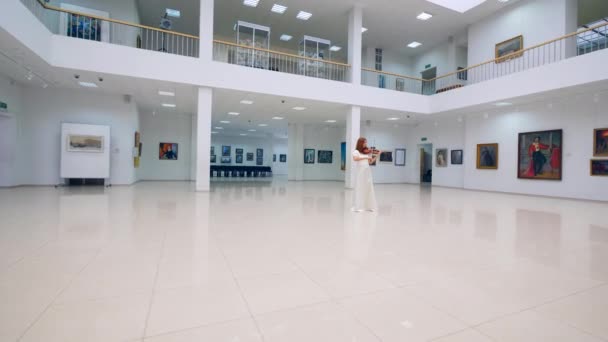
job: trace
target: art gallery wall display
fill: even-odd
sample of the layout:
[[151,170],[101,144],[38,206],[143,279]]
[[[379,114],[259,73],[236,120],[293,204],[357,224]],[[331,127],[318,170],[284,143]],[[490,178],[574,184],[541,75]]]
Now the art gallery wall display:
[[238,155],[243,155],[244,151],[243,149],[238,148],[236,149],[235,150],[235,154]]
[[346,170],[346,142],[341,142],[341,170],[344,171]]
[[406,164],[406,149],[396,149],[395,152],[395,166],[405,166]]
[[436,163],[436,167],[447,167],[448,165],[447,154],[448,156],[448,149],[444,148],[440,148],[442,149],[436,149],[436,159],[435,157]]
[[249,161],[253,161],[254,159],[254,153],[247,153],[246,156],[246,160]]
[[257,149],[256,152],[256,158],[263,158],[263,149]]
[[210,154],[213,155],[215,155],[215,151],[214,146],[211,146],[210,150]]
[[562,180],[562,154],[563,134],[562,130],[550,130],[548,131],[543,131],[519,133],[518,146],[518,178],[525,179]]
[[523,50],[523,36],[521,35],[516,37],[515,37],[496,44],[495,53],[496,63],[500,63],[515,58],[521,57],[523,53],[515,53],[522,50]]
[[273,162],[276,162],[277,161],[276,154],[273,154]]
[[451,164],[455,165],[459,165],[463,164],[463,150],[451,150]]
[[243,155],[241,154],[236,154],[235,159],[236,164],[242,164],[243,162]]
[[592,159],[590,162],[590,170],[591,176],[608,176],[608,159],[599,160],[597,159]]
[[329,164],[333,163],[333,151],[321,150],[319,150],[318,153],[318,163],[323,164]]
[[382,151],[379,157],[380,162],[393,163],[393,152],[391,151]]
[[222,157],[227,157],[231,156],[231,147],[229,146],[222,146]]
[[215,163],[217,162],[216,158],[217,160],[216,156],[217,157],[216,155],[211,155],[210,157],[210,161],[211,163]]
[[81,152],[104,153],[104,136],[85,135],[69,134],[67,137],[67,152]]
[[139,147],[141,142],[140,139],[141,138],[140,133],[136,131],[134,135],[134,166],[135,168],[139,168],[140,164],[140,157],[141,157],[140,153],[140,149]]
[[162,160],[178,160],[178,144],[176,143],[169,143],[161,142],[159,145],[159,159]]
[[6,103],[1,101],[0,102],[0,112],[6,112],[8,111],[8,107]]
[[263,165],[263,158],[257,158],[256,161],[256,165],[261,166]]
[[304,149],[304,164],[314,164],[315,160],[315,150],[313,149]]
[[222,164],[230,164],[231,162],[231,157],[229,156],[222,156],[221,161]]
[[595,129],[594,132],[593,156],[598,157],[608,157],[608,128],[602,128],[600,129]]
[[280,162],[282,163],[286,163],[287,159],[287,158],[286,154],[281,154],[280,157]]
[[488,144],[477,144],[477,169],[498,169],[499,147],[497,143],[492,143]]

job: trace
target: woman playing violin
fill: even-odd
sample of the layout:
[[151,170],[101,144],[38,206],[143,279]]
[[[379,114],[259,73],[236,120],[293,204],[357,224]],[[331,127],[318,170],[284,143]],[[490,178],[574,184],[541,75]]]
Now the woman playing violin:
[[381,151],[368,147],[366,139],[362,137],[357,140],[356,148],[353,152],[353,166],[356,177],[354,187],[353,211],[360,212],[365,210],[370,211],[375,211],[377,207],[376,202],[372,176],[371,170],[369,165],[375,163],[376,160]]

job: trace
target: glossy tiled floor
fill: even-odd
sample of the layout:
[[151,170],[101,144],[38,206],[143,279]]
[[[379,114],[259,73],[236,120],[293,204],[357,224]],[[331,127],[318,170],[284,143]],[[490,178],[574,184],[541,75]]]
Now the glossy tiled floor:
[[220,342],[414,342],[419,341],[464,342],[511,341],[515,342],[608,341],[608,204],[403,185],[378,185],[376,191],[380,207],[377,213],[351,213],[350,194],[340,183],[324,182],[291,183],[278,179],[272,182],[242,183],[228,182],[214,184],[212,193],[194,193],[192,183],[152,182],[110,189],[22,188],[0,190],[0,341],[80,342],[84,341],[117,342],[127,341],[166,342],[207,341]]

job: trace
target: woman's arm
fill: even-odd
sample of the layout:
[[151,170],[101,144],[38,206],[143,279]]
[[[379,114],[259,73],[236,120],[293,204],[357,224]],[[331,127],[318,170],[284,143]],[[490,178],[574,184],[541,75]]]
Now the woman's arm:
[[355,161],[368,160],[370,159],[370,157],[366,155],[362,155],[364,156],[353,156],[353,160]]

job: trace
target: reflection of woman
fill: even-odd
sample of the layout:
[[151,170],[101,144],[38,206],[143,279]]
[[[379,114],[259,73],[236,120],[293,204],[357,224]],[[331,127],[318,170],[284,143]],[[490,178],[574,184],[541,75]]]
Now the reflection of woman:
[[547,161],[547,159],[542,150],[547,150],[550,148],[548,145],[542,144],[540,136],[537,136],[529,147],[528,150],[528,155],[530,159],[528,169],[526,173],[527,176],[532,177],[542,174],[544,166]]
[[360,137],[357,142],[356,148],[353,152],[354,170],[356,177],[354,187],[354,201],[353,211],[360,212],[364,210],[373,211],[377,209],[371,169],[369,165],[375,162],[377,158],[377,156],[368,151],[366,138]]

